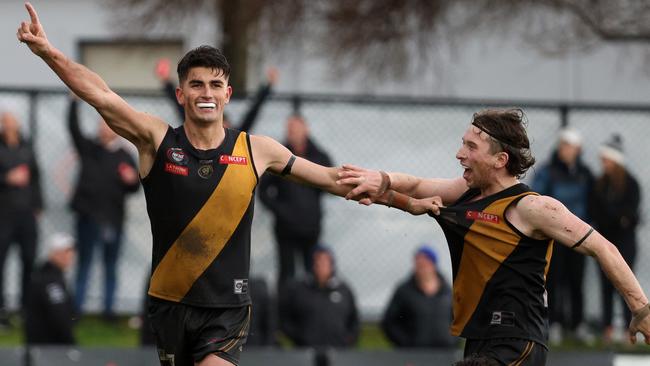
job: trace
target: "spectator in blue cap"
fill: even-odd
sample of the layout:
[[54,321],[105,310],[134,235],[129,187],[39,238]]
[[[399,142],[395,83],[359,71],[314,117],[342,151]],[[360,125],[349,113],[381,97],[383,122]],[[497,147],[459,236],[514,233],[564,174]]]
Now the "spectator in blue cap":
[[452,347],[458,344],[458,339],[450,335],[449,328],[452,317],[452,296],[451,289],[447,282],[437,269],[438,259],[436,252],[430,247],[426,245],[422,245],[415,251],[413,272],[396,290],[384,314],[381,324],[382,328],[389,339],[396,347],[421,348],[443,348]]
[[416,252],[416,256],[421,255],[425,256],[429,261],[435,265],[437,265],[438,261],[437,255],[435,251],[430,247],[425,244],[418,248]]

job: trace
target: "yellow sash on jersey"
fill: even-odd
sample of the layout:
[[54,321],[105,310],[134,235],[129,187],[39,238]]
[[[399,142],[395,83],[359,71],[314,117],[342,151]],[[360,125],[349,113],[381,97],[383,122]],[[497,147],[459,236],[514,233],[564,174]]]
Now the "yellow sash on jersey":
[[156,297],[175,302],[181,301],[195,282],[218,256],[238,226],[248,207],[253,196],[253,191],[257,182],[256,175],[254,171],[245,133],[240,133],[233,149],[232,156],[247,157],[247,165],[230,164],[226,169],[219,183],[207,201],[173,244],[155,269],[151,279],[149,294]]

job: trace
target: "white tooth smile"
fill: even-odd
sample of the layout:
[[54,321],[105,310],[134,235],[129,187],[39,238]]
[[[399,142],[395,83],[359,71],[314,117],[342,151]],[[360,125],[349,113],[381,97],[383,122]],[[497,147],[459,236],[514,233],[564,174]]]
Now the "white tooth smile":
[[197,103],[197,106],[200,108],[216,108],[216,104],[214,103]]

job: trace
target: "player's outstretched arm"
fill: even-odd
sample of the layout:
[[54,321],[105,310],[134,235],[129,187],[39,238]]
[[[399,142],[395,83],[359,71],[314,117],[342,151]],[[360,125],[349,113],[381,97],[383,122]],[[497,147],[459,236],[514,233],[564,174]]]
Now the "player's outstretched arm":
[[293,154],[284,146],[270,137],[262,136],[250,135],[252,150],[259,176],[266,171],[283,176],[287,179],[303,184],[309,185],[339,196],[345,196],[352,188],[352,186],[346,185],[336,184],[338,168],[332,167],[325,167],[300,157],[295,157],[292,159]]
[[60,51],[51,45],[46,36],[44,29],[34,8],[29,2],[25,4],[30,17],[30,22],[22,21],[17,32],[17,39],[26,44],[34,54],[42,58],[47,64],[76,95],[97,109],[111,128],[117,133],[136,145],[141,152],[143,148],[157,146],[155,139],[161,140],[168,126],[164,122],[150,115],[136,111],[120,97],[112,91],[104,81],[98,75],[82,65],[71,60]]
[[[256,165],[258,177],[266,171],[283,176],[292,181],[316,187],[333,194],[344,197],[352,190],[353,186],[337,183],[339,168],[325,167],[302,158],[293,156],[287,148],[269,137],[251,135],[251,145]],[[429,197],[418,199],[387,189],[375,202],[400,209],[415,215],[419,215],[429,212],[437,214],[442,203],[441,197]],[[353,199],[363,203],[363,196],[354,196]]]
[[523,223],[524,232],[529,232],[535,237],[543,236],[548,237],[577,251],[595,258],[604,272],[626,302],[629,308],[635,315],[629,329],[630,341],[635,344],[636,338],[636,333],[640,332],[644,335],[646,344],[650,344],[650,309],[648,299],[632,271],[625,261],[616,247],[599,233],[568,210],[562,203],[548,196],[527,196],[520,201],[516,208],[517,221]]
[[424,198],[436,196],[440,197],[445,204],[449,204],[455,201],[467,190],[467,186],[463,178],[451,179],[423,178],[403,173],[391,172],[388,173],[359,167],[353,165],[345,164],[338,173],[338,184],[347,184],[356,186],[346,198],[350,199],[359,196],[366,195],[369,197],[360,201],[365,204],[375,202],[389,189],[402,193],[414,198]]

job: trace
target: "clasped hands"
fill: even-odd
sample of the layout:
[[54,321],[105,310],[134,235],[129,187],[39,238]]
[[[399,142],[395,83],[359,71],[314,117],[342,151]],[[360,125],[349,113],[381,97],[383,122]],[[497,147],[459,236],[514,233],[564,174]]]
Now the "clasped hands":
[[[398,194],[391,190],[391,184],[390,177],[384,171],[371,170],[347,164],[345,164],[339,168],[337,184],[355,186],[344,198],[356,200],[361,204],[368,206],[374,203],[380,203],[389,206],[393,206],[393,195]],[[443,204],[441,198],[437,196],[422,198],[407,197],[408,203],[403,207],[398,207],[414,215],[421,215],[427,213],[431,215],[438,215]]]

